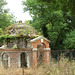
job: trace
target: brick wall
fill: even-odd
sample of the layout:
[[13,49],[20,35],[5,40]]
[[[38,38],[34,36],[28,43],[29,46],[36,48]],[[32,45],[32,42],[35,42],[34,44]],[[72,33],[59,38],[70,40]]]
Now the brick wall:
[[[41,41],[40,39],[34,42],[31,42],[31,44],[33,48],[37,48],[37,45],[42,42]],[[43,43],[47,49],[48,47],[49,49],[49,42],[48,42],[45,40],[44,39]]]
[[19,57],[19,53],[16,52],[12,52],[8,54],[10,54],[10,67],[14,68],[12,67],[18,67],[19,65],[18,61]]
[[33,67],[34,69],[37,65],[37,51],[33,51]]
[[29,59],[28,64],[29,66],[27,67],[31,67],[32,63],[32,50],[30,49],[26,50],[28,49],[20,49],[22,50],[16,49],[4,49],[0,50],[0,66],[2,66],[2,60],[1,62],[2,58],[1,60],[2,56],[3,53],[9,54],[7,55],[11,58],[7,60],[9,60],[8,63],[9,63],[8,67],[15,68],[13,67],[17,68],[21,66],[20,54],[23,52],[24,53],[28,54],[29,58],[28,61]]
[[20,67],[20,60],[19,62],[20,58],[20,53],[24,52],[28,52],[29,56],[29,66],[31,66],[31,65],[35,68],[37,65],[37,49],[38,51],[37,46],[40,42],[41,43],[44,45],[43,54],[43,62],[48,63],[46,64],[50,63],[50,54],[49,56],[50,53],[49,42],[44,39],[43,38],[43,42],[42,43],[40,38],[39,40],[37,40],[33,42],[31,42],[31,47],[32,45],[33,49],[28,48],[26,49],[6,49],[0,50],[0,53],[4,51],[4,52],[8,52],[10,57],[10,67],[13,67],[11,68],[16,67]]
[[[48,42],[45,40],[43,40],[42,44],[43,44],[45,48],[44,47],[43,54],[43,62],[49,64],[50,62],[50,53],[49,42]],[[38,40],[37,40],[33,42],[31,42],[31,44],[33,48],[33,67],[35,68],[37,65],[37,49],[38,51],[37,46],[40,42],[41,44],[41,39],[40,39]]]

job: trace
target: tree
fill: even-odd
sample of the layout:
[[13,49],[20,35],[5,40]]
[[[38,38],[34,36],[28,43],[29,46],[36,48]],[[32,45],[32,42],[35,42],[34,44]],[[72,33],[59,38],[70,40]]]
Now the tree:
[[3,31],[1,27],[0,30],[0,37],[3,33]]
[[73,8],[69,8],[69,6],[70,0],[64,0],[66,1],[60,0],[25,0],[27,1],[23,1],[24,9],[24,11],[29,11],[33,19],[32,23],[32,27],[33,25],[39,32],[40,30],[42,34],[46,37],[52,41],[51,44],[52,49],[64,49],[64,45],[63,42],[66,37],[66,34],[70,32],[72,29],[73,31],[75,27],[73,22],[74,22],[73,20],[75,16],[74,17],[74,13],[71,12],[71,9]]
[[0,26],[3,30],[8,26],[16,22],[16,21],[13,15],[11,14],[4,13],[4,14],[0,16]]
[[0,0],[0,28],[2,28],[4,30],[6,27],[15,22],[15,16],[14,18],[13,14],[9,14],[8,10],[9,11],[8,9],[4,9],[4,7],[7,3],[6,4],[5,0]]
[[63,43],[65,46],[64,45],[65,49],[75,49],[75,30],[74,30],[72,31],[71,32],[66,34],[66,39],[64,39]]
[[[59,8],[64,11],[64,12],[71,11],[71,15],[75,16],[75,7],[74,3],[75,5],[75,0],[37,0],[37,1],[51,3],[49,2],[53,2],[57,8]],[[60,6],[61,7],[59,7],[59,6]]]

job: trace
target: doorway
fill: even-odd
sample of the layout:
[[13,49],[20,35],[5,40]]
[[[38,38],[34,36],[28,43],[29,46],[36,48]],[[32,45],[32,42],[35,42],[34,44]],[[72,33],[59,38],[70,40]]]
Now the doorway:
[[21,59],[21,67],[27,67],[27,58],[26,53],[22,52],[24,53],[21,53],[20,57],[21,57],[20,61]]
[[40,43],[37,45],[37,61],[38,65],[41,65],[43,61],[43,52],[45,47],[44,44]]

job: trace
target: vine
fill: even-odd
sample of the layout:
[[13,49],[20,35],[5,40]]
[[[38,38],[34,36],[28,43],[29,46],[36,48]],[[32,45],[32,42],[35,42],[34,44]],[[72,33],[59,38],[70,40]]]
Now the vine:
[[20,35],[10,36],[9,34],[5,34],[5,35],[0,36],[0,42],[3,43],[4,43],[8,38],[11,43],[14,39],[18,38],[22,39],[22,38],[26,39],[30,38],[34,39],[33,38],[39,37],[39,35],[34,36],[30,36],[26,35],[28,36],[24,35],[26,36]]

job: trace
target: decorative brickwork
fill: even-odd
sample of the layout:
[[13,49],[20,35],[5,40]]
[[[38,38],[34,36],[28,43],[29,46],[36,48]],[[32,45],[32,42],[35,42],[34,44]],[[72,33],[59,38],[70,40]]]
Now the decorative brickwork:
[[16,67],[17,68],[22,67],[23,64],[23,67],[27,67],[28,68],[32,67],[35,68],[38,64],[42,62],[45,63],[49,64],[50,62],[50,51],[49,44],[49,40],[48,40],[45,38],[41,36],[30,40],[29,40],[27,45],[28,47],[27,48],[13,49],[7,48],[9,49],[0,49],[0,65],[2,68],[3,64],[3,56],[2,58],[3,53],[6,53],[8,56],[7,60],[9,61],[7,63],[8,67],[12,67],[12,68]]
[[[49,64],[50,62],[50,54],[49,41],[48,41],[45,39],[41,37],[38,39],[36,37],[36,41],[35,39],[33,40],[31,40],[31,44],[33,48],[33,67],[35,67],[39,64],[37,63],[41,63],[41,62]],[[40,60],[39,62],[37,61]],[[38,53],[37,54],[37,52],[38,52]]]

